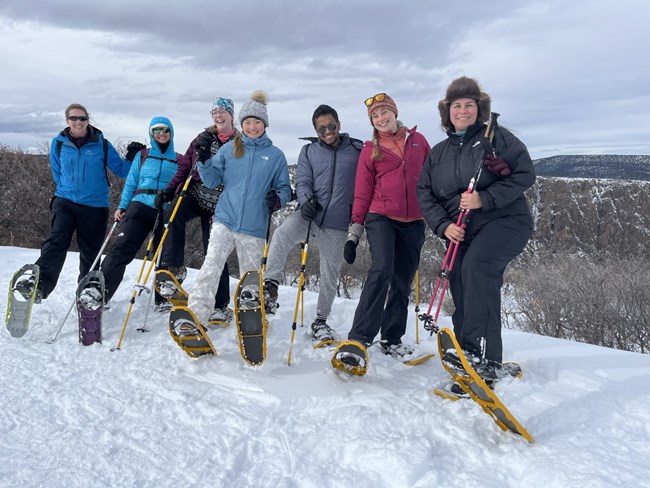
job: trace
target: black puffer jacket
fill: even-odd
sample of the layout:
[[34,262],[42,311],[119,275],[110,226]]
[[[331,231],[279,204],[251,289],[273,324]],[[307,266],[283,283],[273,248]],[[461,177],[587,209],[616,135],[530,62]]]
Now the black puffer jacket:
[[[466,191],[470,182],[483,158],[484,152],[481,142],[485,128],[485,124],[475,124],[468,128],[463,139],[448,132],[448,138],[432,148],[424,164],[416,189],[419,205],[425,219],[428,224],[438,236],[443,237],[445,228],[452,223],[456,223],[459,213],[460,195]],[[493,145],[498,155],[507,161],[511,169],[511,175],[504,177],[498,176],[484,167],[476,187],[484,207],[471,211],[465,239],[468,242],[487,222],[507,216],[518,216],[526,221],[532,227],[532,218],[524,193],[535,182],[535,170],[527,149],[523,143],[505,128],[496,127]]]

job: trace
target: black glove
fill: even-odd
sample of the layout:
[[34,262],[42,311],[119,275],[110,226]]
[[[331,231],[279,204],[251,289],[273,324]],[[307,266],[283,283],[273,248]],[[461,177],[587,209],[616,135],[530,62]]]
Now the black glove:
[[212,148],[212,137],[208,132],[203,132],[197,137],[195,145],[195,150],[197,155],[197,159],[202,162],[206,161],[212,157],[211,146]]
[[280,209],[281,205],[280,199],[277,193],[273,190],[269,190],[265,197],[265,202],[270,211],[273,212]]
[[322,206],[318,202],[314,196],[311,200],[307,200],[300,208],[302,217],[309,222],[313,221],[319,211],[322,210]]
[[162,209],[165,203],[170,202],[175,197],[175,192],[174,188],[166,188],[166,189],[157,194],[154,201],[154,206],[159,209]]
[[356,258],[356,249],[364,230],[364,226],[360,224],[356,223],[351,223],[348,230],[347,240],[344,247],[344,257],[345,261],[349,264],[353,264]]
[[136,154],[143,149],[147,148],[146,147],[145,145],[141,143],[136,141],[131,141],[127,146],[127,151],[125,157],[127,161],[132,162]]
[[503,176],[507,176],[511,174],[511,170],[508,163],[505,159],[493,155],[493,154],[489,154],[484,161],[484,166],[490,171],[498,175]]
[[356,249],[359,243],[352,240],[347,240],[344,247],[344,257],[345,261],[349,264],[353,264],[356,259]]

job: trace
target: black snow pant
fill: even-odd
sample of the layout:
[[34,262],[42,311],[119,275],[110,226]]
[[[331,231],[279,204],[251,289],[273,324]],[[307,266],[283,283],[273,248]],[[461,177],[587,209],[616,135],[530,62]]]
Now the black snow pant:
[[[154,227],[159,213],[157,209],[152,208],[142,203],[136,201],[130,203],[122,218],[118,234],[111,251],[102,263],[101,268],[104,275],[106,288],[105,301],[108,302],[112,298],[123,278],[127,264],[132,262],[143,243]],[[163,229],[162,215],[157,222],[152,250],[155,251],[162,235]],[[156,304],[164,299],[156,294]]]
[[370,344],[381,330],[381,340],[391,344],[399,344],[406,331],[409,296],[412,282],[420,261],[420,252],[424,242],[424,233],[425,225],[423,220],[408,222],[395,221],[382,215],[371,213],[366,216],[365,226],[371,254],[372,263],[357,306],[352,327],[348,335],[348,339]]
[[[207,251],[211,225],[212,213],[201,206],[194,195],[187,192],[180,205],[173,221],[169,226],[169,231],[163,246],[161,262],[161,268],[184,266],[184,258],[186,231],[186,224],[196,217],[200,217],[204,256]],[[229,271],[227,261],[224,265],[215,298],[215,308],[222,308],[228,306],[230,300],[229,277]],[[178,200],[178,195],[168,206],[165,212],[165,218],[168,222]]]
[[49,235],[42,245],[41,254],[36,263],[40,268],[39,286],[45,299],[54,290],[63,266],[75,231],[80,254],[78,282],[90,271],[92,264],[101,248],[105,237],[109,211],[107,207],[92,207],[78,204],[60,197],[54,197],[51,204],[51,226]]
[[463,348],[480,357],[484,357],[490,361],[502,363],[501,312],[501,287],[506,266],[522,252],[531,236],[532,232],[528,219],[512,216],[494,220],[486,224],[468,242],[464,241],[460,244],[452,270],[449,276],[450,289],[455,307],[452,319],[455,334]]

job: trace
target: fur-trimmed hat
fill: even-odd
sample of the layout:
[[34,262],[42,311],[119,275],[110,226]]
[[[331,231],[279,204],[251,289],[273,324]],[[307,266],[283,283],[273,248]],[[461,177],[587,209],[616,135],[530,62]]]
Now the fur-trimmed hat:
[[[382,108],[386,108],[394,112],[397,118],[398,112],[396,104],[392,98],[388,95],[384,93],[380,93],[367,100],[373,100],[373,103],[367,107],[368,113],[369,118],[372,119],[372,113]],[[381,98],[381,100],[377,100],[377,98]]]
[[471,98],[477,101],[478,109],[478,113],[477,122],[484,123],[489,119],[491,108],[491,100],[489,95],[482,91],[477,81],[468,77],[463,76],[454,80],[448,87],[446,91],[445,98],[439,102],[438,106],[441,118],[441,125],[447,131],[454,131],[455,129],[450,119],[450,106],[453,101],[462,98]]
[[265,127],[269,127],[268,115],[266,106],[268,101],[268,95],[263,90],[257,90],[253,92],[249,101],[245,102],[240,110],[238,119],[239,119],[240,126],[245,118],[252,117],[257,118],[264,123]]

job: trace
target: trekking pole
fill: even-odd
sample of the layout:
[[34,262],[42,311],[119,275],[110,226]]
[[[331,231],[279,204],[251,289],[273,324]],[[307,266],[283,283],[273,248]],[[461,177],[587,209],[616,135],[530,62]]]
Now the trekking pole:
[[[142,326],[136,329],[138,331],[143,333],[145,332],[149,332],[149,329],[147,329],[147,323],[148,317],[151,307],[151,302],[156,292],[155,289],[155,276],[152,280],[152,285],[150,290],[146,286],[146,281],[144,284],[144,290],[147,290],[149,294],[149,297],[147,305],[145,309],[145,314]],[[156,263],[156,269],[159,269],[162,253],[159,253]],[[162,214],[162,209],[159,215],[159,218]]]
[[[146,273],[143,282],[146,283],[157,260],[169,231],[169,225],[172,223],[185,196],[193,175],[195,169],[198,162],[198,159],[193,165],[186,179],[182,189],[178,196],[176,204],[168,222],[165,225],[165,229],[151,261],[151,264]],[[154,234],[152,232],[152,236],[148,244],[147,249],[140,273],[138,277],[134,292],[131,298],[129,307],[117,346],[110,350],[114,351],[120,349],[121,344],[131,312],[137,296],[143,291],[145,285],[140,285],[140,280],[149,254],[152,249],[148,246],[152,246]],[[154,233],[157,226],[159,218],[161,214],[159,212],[154,225]]]
[[[304,319],[304,287],[306,263],[307,259],[310,234],[312,222],[311,220],[308,225],[307,234],[305,241],[301,243],[301,264],[298,291],[294,313],[288,358],[288,365],[291,365],[292,350],[294,342],[297,322],[298,310],[300,308],[302,309],[302,315]],[[300,306],[302,299],[302,308]]]
[[[448,285],[449,276],[452,270],[455,259],[458,251],[459,245],[451,241],[444,256],[443,262],[435,283],[434,289],[426,314],[421,314],[419,317],[423,322],[425,330],[429,331],[431,335],[438,332],[439,328],[437,323],[444,298]],[[485,140],[489,141],[489,147],[485,147],[481,157],[477,161],[475,174],[471,179],[465,193],[474,193],[478,182],[482,173],[483,163],[487,152],[492,150],[491,145],[494,135],[498,113],[491,113],[489,120],[484,133]],[[455,224],[465,230],[469,219],[470,209],[461,209],[460,213]],[[440,289],[437,307],[434,316],[431,315],[431,311],[438,295]]]
[[[155,237],[155,233],[161,214],[159,211],[151,231],[151,235],[148,242],[143,260],[130,301],[129,307],[127,313],[121,332],[117,345],[110,351],[120,350],[121,345],[132,310],[136,300],[136,296],[140,294],[146,287],[140,284],[140,283],[146,264],[150,257]],[[148,273],[144,281],[145,284],[148,277]]]
[[[114,231],[119,224],[119,221],[115,220],[100,249],[95,259],[90,268],[90,271],[92,271],[98,263],[101,258],[102,254],[108,243]],[[58,338],[70,314],[76,303],[76,292],[75,296],[71,304],[54,337],[45,342],[49,344],[53,344]]]
[[415,278],[415,336],[416,344],[419,344],[419,320],[418,316],[419,312],[419,269],[416,269]]

